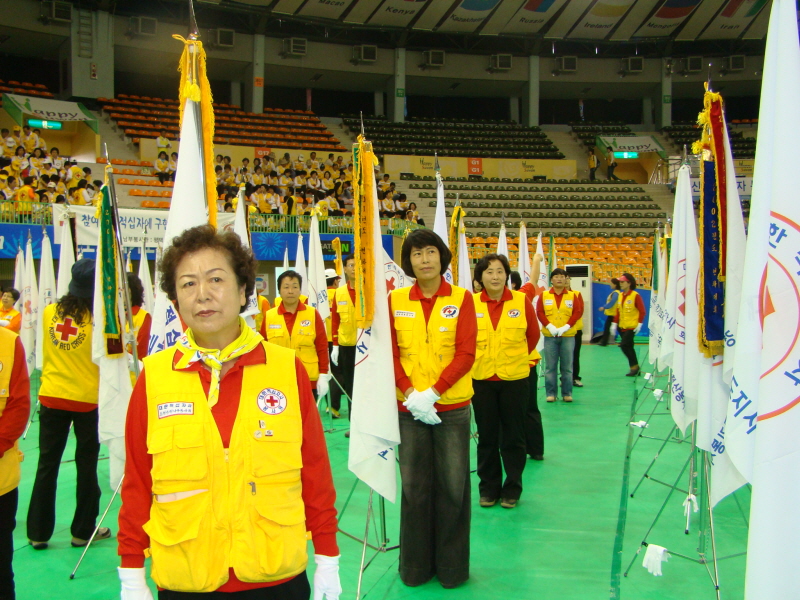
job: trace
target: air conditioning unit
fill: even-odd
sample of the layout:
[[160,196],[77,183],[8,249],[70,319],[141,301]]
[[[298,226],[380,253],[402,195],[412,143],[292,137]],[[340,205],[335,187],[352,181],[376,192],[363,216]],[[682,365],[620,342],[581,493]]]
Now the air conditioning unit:
[[146,17],[130,17],[129,32],[134,35],[149,36],[155,36],[157,32],[157,19]]
[[690,56],[685,59],[685,67],[684,72],[689,73],[698,73],[703,71],[704,63],[702,56]]
[[359,45],[353,47],[353,60],[358,63],[372,63],[377,61],[377,46],[373,45]]
[[47,13],[49,20],[57,22],[68,23],[72,21],[72,4],[68,2],[53,1],[48,3],[49,5]]
[[745,67],[745,55],[732,55],[724,58],[723,63],[723,71],[728,72],[739,72],[744,71]]
[[636,56],[634,57],[630,57],[623,59],[623,72],[631,74],[638,73],[642,73],[643,69],[643,58]]
[[234,47],[235,43],[235,30],[227,29],[216,29],[215,32],[215,46],[225,48],[230,48]]
[[282,55],[285,57],[304,57],[307,53],[307,40],[304,38],[296,38],[285,38],[283,41],[283,50]]
[[498,54],[496,55],[491,55],[491,69],[497,71],[507,71],[511,70],[512,66],[513,56],[510,54]]
[[562,56],[556,58],[556,71],[563,73],[573,73],[577,72],[578,67],[577,62],[578,58],[575,56]]
[[431,50],[423,52],[424,60],[424,66],[428,67],[439,68],[445,66],[445,52],[440,50]]

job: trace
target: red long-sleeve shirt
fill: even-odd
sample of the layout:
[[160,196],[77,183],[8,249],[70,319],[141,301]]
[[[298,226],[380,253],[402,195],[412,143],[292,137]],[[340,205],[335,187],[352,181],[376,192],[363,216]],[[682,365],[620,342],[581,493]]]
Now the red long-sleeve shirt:
[[[567,322],[570,328],[582,317],[584,310],[584,302],[581,294],[576,293],[573,305],[572,313]],[[545,314],[543,304],[543,295],[540,295],[536,308],[536,314],[543,328],[546,328],[550,323]],[[551,286],[549,292],[554,294],[556,306],[560,307],[563,295],[566,289],[563,289],[561,293],[557,293]]]
[[0,458],[7,451],[13,447],[15,442],[22,436],[30,413],[30,385],[25,352],[19,336],[15,340],[13,369],[10,378],[10,387],[5,409],[0,417]]
[[[148,313],[147,313],[142,324],[137,333],[137,358],[140,360],[148,355],[150,334],[152,323],[152,316]],[[133,315],[136,315],[142,308],[138,306],[133,306],[132,311]]]
[[[637,294],[635,300],[635,306],[638,312],[639,323],[642,324],[646,313],[644,303],[640,294]],[[622,294],[621,302],[624,303],[627,298],[633,290],[629,290],[629,291]],[[617,310],[614,316],[613,322],[619,324],[619,311]],[[628,330],[622,329],[623,332]]]
[[[338,312],[338,307],[336,302],[333,302],[331,308],[331,326],[332,342],[334,346],[338,345],[338,332],[340,324],[340,316]],[[352,302],[355,303],[355,291],[348,282],[346,286]]]
[[[148,454],[146,441],[147,425],[146,369],[139,376],[130,401],[126,424],[126,461],[124,482],[122,488],[122,505],[119,515],[118,552],[121,556],[122,568],[140,568],[144,566],[144,551],[150,544],[148,536],[141,527],[149,520],[152,500],[152,456]],[[307,530],[311,532],[316,554],[336,557],[339,553],[336,537],[338,526],[335,506],[335,493],[323,430],[306,371],[299,359],[295,359],[303,430],[301,482]],[[263,347],[259,344],[255,349],[238,359],[220,380],[219,401],[211,410],[224,447],[228,447],[239,405],[244,367],[264,363],[265,355]],[[239,581],[231,568],[228,581],[217,591],[230,592],[276,585],[287,580],[264,583],[246,583]],[[197,372],[206,395],[209,391],[211,372],[198,360],[184,370]]]
[[[464,297],[460,310],[455,339],[455,354],[453,360],[442,372],[433,386],[441,396],[463,377],[469,374],[475,359],[477,332],[477,323],[472,295],[468,292]],[[442,278],[440,286],[431,298],[425,298],[416,281],[410,290],[409,299],[420,303],[427,324],[432,313],[437,296],[451,296],[451,285]],[[394,313],[391,302],[392,297],[390,293],[389,300],[395,377],[396,387],[404,393],[408,389],[413,387],[400,362],[400,355],[394,323]],[[438,412],[456,409],[469,404],[469,400],[462,403],[441,405],[437,402],[435,406]],[[398,400],[398,409],[404,413],[409,411]]]
[[[496,330],[499,322],[502,315],[505,302],[513,298],[511,291],[505,287],[502,296],[499,300],[492,300],[484,289],[481,293],[481,301],[486,303],[493,328]],[[528,352],[529,355],[536,348],[540,335],[540,331],[539,326],[532,303],[528,300],[525,304],[525,315],[527,323],[526,335]],[[496,374],[486,379],[493,381],[499,381],[502,379]]]

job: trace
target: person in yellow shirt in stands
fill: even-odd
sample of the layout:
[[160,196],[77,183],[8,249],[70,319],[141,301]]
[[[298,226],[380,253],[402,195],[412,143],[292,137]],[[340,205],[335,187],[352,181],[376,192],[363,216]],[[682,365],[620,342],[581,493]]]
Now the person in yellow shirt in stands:
[[7,166],[14,155],[18,144],[16,138],[12,136],[7,128],[2,128],[0,131],[0,141],[2,145],[3,166]]
[[254,168],[254,171],[251,176],[250,181],[254,186],[259,186],[263,184],[265,180],[262,167],[258,166]]
[[171,148],[171,143],[167,135],[167,130],[162,128],[159,135],[156,139],[156,146],[159,151],[165,151]]
[[37,137],[37,148],[40,148],[47,155],[47,144],[43,137],[42,138],[41,131],[37,128],[33,128],[33,132]]
[[84,173],[82,169],[78,166],[76,161],[72,161],[67,171],[66,184],[70,191],[77,187],[79,183],[84,177]]
[[[74,264],[68,294],[44,309],[42,320],[44,329],[43,362],[39,400],[41,404],[39,436],[39,460],[27,516],[27,538],[35,550],[46,549],[56,524],[56,485],[63,452],[72,428],[76,438],[75,466],[77,471],[76,506],[71,526],[72,546],[85,547],[95,528],[101,494],[97,474],[99,449],[98,428],[98,413],[99,369],[92,361],[92,317],[95,270],[95,260],[82,258]],[[107,539],[112,535],[109,527],[101,527],[93,541]]]
[[170,179],[174,181],[177,168],[178,160],[178,152],[173,152],[170,154],[168,171],[170,176]]
[[263,184],[259,184],[255,189],[251,196],[252,201],[257,207],[259,212],[263,214],[269,214],[272,212],[272,208],[269,203],[266,188]]
[[23,133],[21,139],[26,152],[29,156],[37,148],[39,139],[37,135],[31,131],[31,128],[28,124],[23,127]]
[[18,146],[13,157],[12,157],[10,166],[11,174],[12,175],[18,178],[22,178],[22,173],[28,169],[29,165],[29,161],[25,154],[25,148],[21,146]]
[[298,155],[296,160],[292,163],[292,166],[295,171],[300,171],[305,169],[305,160],[304,155],[300,154],[301,155]]
[[156,160],[154,163],[155,173],[161,184],[170,179],[169,164],[169,159],[166,151],[160,151]]
[[45,157],[42,161],[42,165],[39,171],[40,176],[48,176],[52,182],[52,176],[58,176],[58,170],[53,166],[51,157]]
[[384,192],[388,191],[391,184],[390,180],[390,176],[388,173],[384,173],[382,180],[378,184],[379,189]]
[[40,173],[43,166],[44,155],[42,149],[37,147],[34,150],[29,159],[30,170],[34,172],[29,173],[37,177],[38,177]]
[[20,292],[15,289],[11,288],[3,292],[0,304],[0,326],[18,334],[20,333],[21,323],[21,313],[14,308],[15,303],[19,300]]
[[23,185],[17,191],[15,195],[16,209],[17,215],[23,216],[23,220],[29,219],[34,209],[34,202],[38,201],[34,188],[34,177],[28,176],[23,179]]
[[230,164],[225,164],[223,168],[222,179],[221,177],[221,182],[230,187],[235,185],[235,175],[232,170]]

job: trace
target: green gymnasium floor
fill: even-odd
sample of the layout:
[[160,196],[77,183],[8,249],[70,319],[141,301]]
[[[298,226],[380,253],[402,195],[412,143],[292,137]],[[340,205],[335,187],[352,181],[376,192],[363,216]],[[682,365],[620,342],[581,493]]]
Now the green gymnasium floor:
[[[540,600],[579,600],[622,598],[634,600],[711,599],[716,597],[706,566],[673,556],[663,566],[663,577],[653,577],[641,565],[643,553],[636,559],[627,578],[618,576],[629,564],[670,489],[646,479],[632,498],[622,493],[629,437],[637,443],[630,453],[628,487],[635,488],[662,442],[635,436],[667,437],[673,424],[669,416],[649,413],[666,413],[667,401],[658,403],[646,389],[638,398],[639,414],[633,420],[647,419],[651,426],[644,430],[629,427],[634,393],[645,385],[645,379],[624,378],[628,366],[617,347],[582,347],[582,389],[575,388],[573,405],[540,403],[545,427],[545,461],[528,461],[524,476],[525,490],[516,510],[477,507],[477,476],[473,475],[473,512],[471,542],[471,580],[456,590],[444,590],[435,580],[417,588],[407,588],[398,580],[396,551],[378,555],[364,574],[362,595],[376,600],[445,598],[471,600],[536,598]],[[37,459],[38,431],[36,422],[21,445],[26,456],[23,467],[14,564],[19,600],[59,599],[104,600],[119,598],[115,539],[99,542],[90,549],[74,581],[68,579],[82,551],[70,546],[69,525],[74,507],[75,470],[71,461],[61,465],[56,531],[46,551],[35,551],[26,544],[25,520]],[[721,557],[745,551],[749,490],[743,489],[721,502],[714,512],[717,551]],[[686,535],[682,503],[687,494],[677,491],[670,500],[648,541],[688,556],[697,557],[699,513],[693,515],[690,535]],[[347,469],[346,420],[333,421],[338,430],[327,434],[340,511],[355,480]],[[652,479],[674,482],[689,455],[689,443],[668,442],[649,474]],[[340,535],[342,598],[355,599],[361,544]],[[740,556],[719,562],[722,599],[733,600],[743,596],[745,558]],[[359,537],[364,534],[368,489],[359,483],[341,522],[342,529]],[[387,534],[392,545],[398,538],[399,506],[386,503]],[[108,487],[108,461],[100,461],[99,472],[103,489],[101,512],[112,495]],[[116,534],[116,516],[120,503],[116,498],[106,522]],[[75,444],[70,443],[63,459],[71,460]],[[686,490],[688,475],[683,475],[678,487]],[[636,346],[644,360],[647,345]],[[660,377],[657,385],[663,389],[666,380]]]

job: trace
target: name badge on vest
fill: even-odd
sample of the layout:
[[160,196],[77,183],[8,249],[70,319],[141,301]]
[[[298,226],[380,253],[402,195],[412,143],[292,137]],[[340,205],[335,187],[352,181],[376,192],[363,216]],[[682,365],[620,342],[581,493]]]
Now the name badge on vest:
[[571,300],[565,300],[565,304],[567,308],[572,308],[573,306],[573,301]]
[[484,313],[476,313],[476,318],[481,319],[479,318],[484,318]]
[[545,306],[549,306],[553,305],[553,299],[543,299],[543,305]]
[[394,313],[394,317],[397,318],[415,318],[416,314],[415,311],[409,311],[395,310]]
[[177,415],[194,415],[194,403],[188,402],[173,402],[169,403],[157,404],[158,419],[160,419]]
[[338,305],[346,305],[348,304],[347,301],[338,301]]
[[279,324],[270,324],[269,327],[269,329],[275,329],[279,330],[281,329],[281,325]]

